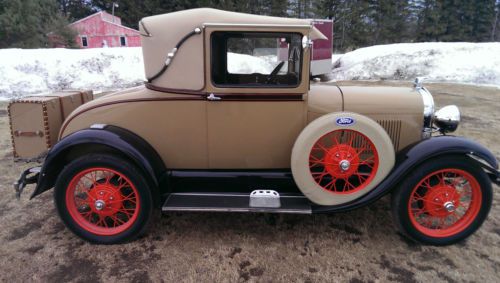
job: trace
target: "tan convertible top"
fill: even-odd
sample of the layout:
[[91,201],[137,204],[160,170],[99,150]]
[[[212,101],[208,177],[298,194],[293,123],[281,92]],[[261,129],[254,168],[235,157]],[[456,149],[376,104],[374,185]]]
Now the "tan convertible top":
[[[163,67],[168,54],[179,42],[184,37],[196,28],[202,28],[207,25],[236,25],[277,26],[281,25],[289,27],[297,26],[299,28],[310,27],[310,38],[315,39],[327,39],[324,35],[312,26],[312,19],[298,19],[263,16],[232,12],[206,8],[199,8],[143,18],[139,24],[142,37],[142,44],[146,77],[150,78],[157,74]],[[154,80],[153,84],[160,87],[193,90],[201,90],[204,86],[204,61],[203,38],[199,35],[194,35],[187,40],[178,51],[165,74]]]

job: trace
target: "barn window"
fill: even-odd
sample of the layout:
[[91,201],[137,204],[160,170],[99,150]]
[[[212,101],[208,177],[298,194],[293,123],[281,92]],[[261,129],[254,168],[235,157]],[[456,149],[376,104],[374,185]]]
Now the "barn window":
[[82,46],[84,47],[88,47],[88,43],[87,38],[86,36],[82,36],[81,38],[82,42]]
[[127,46],[126,39],[126,37],[125,36],[121,36],[120,39],[120,44],[123,48],[123,46]]

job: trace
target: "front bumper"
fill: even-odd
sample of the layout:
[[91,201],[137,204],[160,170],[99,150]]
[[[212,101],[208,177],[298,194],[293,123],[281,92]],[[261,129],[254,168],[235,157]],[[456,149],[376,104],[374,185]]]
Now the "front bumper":
[[22,172],[18,179],[13,185],[14,188],[16,192],[16,198],[19,199],[24,188],[29,184],[33,184],[38,182],[38,178],[41,170],[41,167],[32,167]]
[[492,182],[499,186],[500,186],[500,171],[497,171],[496,174],[496,179],[495,176],[492,176]]

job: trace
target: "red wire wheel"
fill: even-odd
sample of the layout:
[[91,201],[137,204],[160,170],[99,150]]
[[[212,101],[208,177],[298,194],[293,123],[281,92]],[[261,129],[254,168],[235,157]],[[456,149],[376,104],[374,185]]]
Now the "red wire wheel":
[[441,238],[453,236],[463,231],[473,223],[481,210],[482,200],[481,188],[479,183],[472,175],[465,171],[460,169],[444,169],[432,173],[423,178],[413,189],[409,200],[408,211],[412,225],[420,232],[431,237]]
[[376,175],[379,164],[379,157],[376,149],[372,141],[364,135],[357,131],[353,130],[336,130],[323,135],[313,146],[309,155],[309,165],[310,171],[315,182],[325,190],[337,194],[349,194],[360,191],[368,185]]
[[107,168],[90,168],[80,172],[73,177],[68,186],[65,200],[68,211],[75,222],[82,228],[91,233],[98,235],[109,236],[116,235],[125,231],[131,227],[137,219],[140,207],[139,193],[133,183],[124,175],[114,170]]

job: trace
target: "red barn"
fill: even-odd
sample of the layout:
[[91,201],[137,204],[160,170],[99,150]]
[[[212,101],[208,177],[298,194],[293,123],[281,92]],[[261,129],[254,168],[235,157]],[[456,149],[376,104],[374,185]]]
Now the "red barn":
[[310,69],[311,67],[311,74],[314,76],[330,73],[332,68],[333,39],[333,20],[314,20],[312,24],[328,38],[327,40],[314,40],[313,44]]
[[121,19],[104,11],[101,11],[79,20],[69,25],[72,28],[77,31],[78,35],[75,42],[82,48],[120,47],[132,47],[141,46],[139,31],[125,26],[121,25]]

